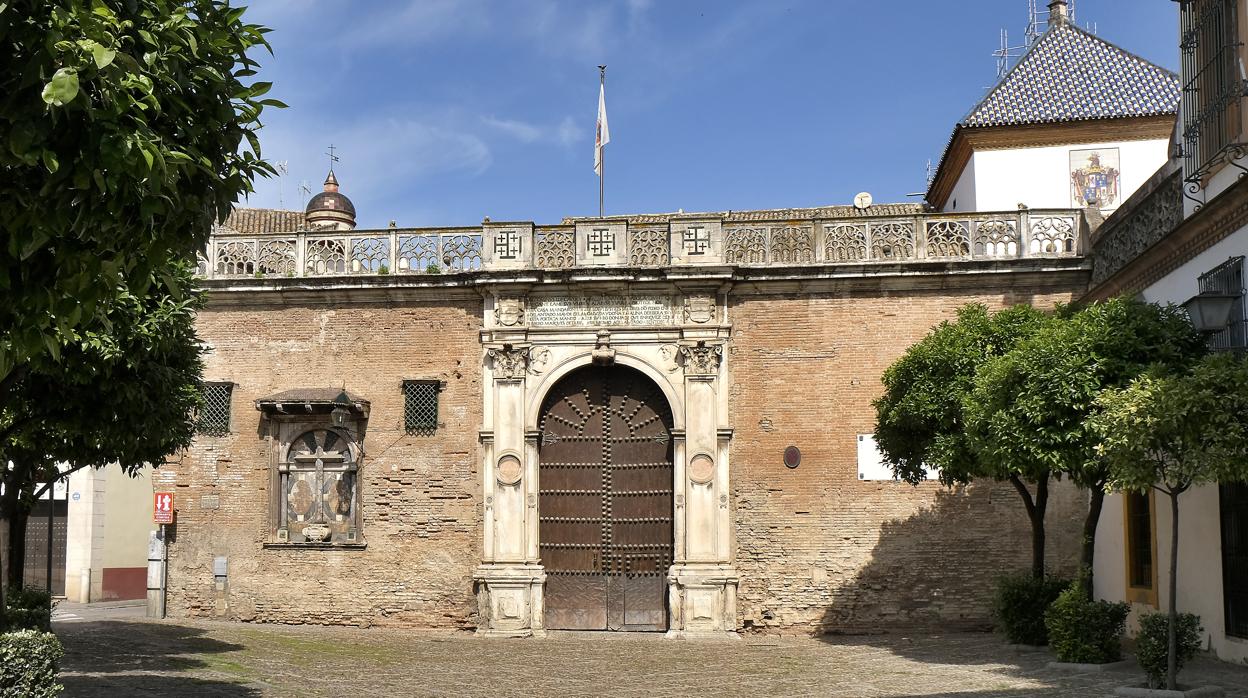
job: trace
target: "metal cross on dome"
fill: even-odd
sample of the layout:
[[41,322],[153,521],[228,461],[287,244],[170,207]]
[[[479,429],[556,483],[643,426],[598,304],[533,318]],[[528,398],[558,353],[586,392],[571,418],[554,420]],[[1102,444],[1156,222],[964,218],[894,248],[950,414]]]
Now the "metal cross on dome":
[[336,146],[331,143],[328,147],[327,155],[328,155],[330,162],[330,169],[332,172],[334,163],[339,162],[340,158],[335,155]]

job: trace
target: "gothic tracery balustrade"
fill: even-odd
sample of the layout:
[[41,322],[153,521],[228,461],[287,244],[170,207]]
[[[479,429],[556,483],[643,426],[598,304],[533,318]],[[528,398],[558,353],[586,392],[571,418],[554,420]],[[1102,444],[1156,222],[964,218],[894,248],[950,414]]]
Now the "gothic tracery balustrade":
[[[911,262],[924,260],[963,261],[1082,256],[1087,226],[1079,210],[1028,210],[1015,212],[952,214],[929,213],[896,217],[863,215],[855,218],[770,221],[755,217],[724,220],[720,223],[645,220],[625,226],[619,239],[622,249],[607,266],[656,267],[710,265],[764,267]],[[522,248],[534,250],[529,262],[518,266],[514,257],[483,254],[488,230],[469,228],[358,230],[346,231],[311,230],[250,236],[225,228],[215,228],[207,248],[198,257],[198,274],[207,278],[272,277],[308,277],[455,274],[524,267],[552,270],[601,265],[601,259],[589,259],[588,235],[598,229],[581,222],[527,229]],[[694,252],[689,240],[700,241]]]

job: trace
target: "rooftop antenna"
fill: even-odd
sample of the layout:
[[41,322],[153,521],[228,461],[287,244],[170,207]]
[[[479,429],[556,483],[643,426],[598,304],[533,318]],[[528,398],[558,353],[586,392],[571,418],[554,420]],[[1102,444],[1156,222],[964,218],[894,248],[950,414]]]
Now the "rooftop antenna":
[[1000,47],[992,53],[996,57],[997,63],[997,80],[1001,80],[1009,70],[1011,58],[1018,58],[1027,47],[1026,45],[1014,46],[1010,46],[1007,29],[1002,28],[1000,31]]
[[312,193],[312,189],[309,181],[305,179],[306,180],[301,180],[299,188],[301,192],[305,198],[310,197]]
[[929,158],[926,165],[926,182],[929,188],[934,180],[937,170],[933,165],[931,159]]
[[284,209],[284,177],[289,173],[288,165],[288,161],[283,160],[275,163],[275,168],[278,174],[279,192],[279,209]]

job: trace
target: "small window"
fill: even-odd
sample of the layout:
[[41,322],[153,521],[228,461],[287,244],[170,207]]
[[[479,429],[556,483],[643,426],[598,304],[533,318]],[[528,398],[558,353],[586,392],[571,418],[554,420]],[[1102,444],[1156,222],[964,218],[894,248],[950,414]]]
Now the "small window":
[[196,430],[201,434],[215,436],[220,436],[230,433],[231,398],[233,383],[229,382],[204,382],[203,387],[203,402],[198,415]]
[[404,400],[404,424],[406,433],[414,435],[430,435],[436,431],[438,424],[438,396],[441,386],[440,380],[405,380],[403,384]]
[[1125,542],[1127,562],[1127,600],[1156,605],[1154,516],[1153,511],[1153,494],[1149,493],[1128,492],[1124,494]]

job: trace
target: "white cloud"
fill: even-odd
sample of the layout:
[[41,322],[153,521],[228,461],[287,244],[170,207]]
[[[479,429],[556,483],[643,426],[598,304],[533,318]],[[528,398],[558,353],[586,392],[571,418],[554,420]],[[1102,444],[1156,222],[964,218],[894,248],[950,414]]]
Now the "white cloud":
[[535,125],[518,120],[506,119],[500,119],[490,116],[481,118],[484,124],[518,140],[523,143],[532,143],[544,137],[543,129]]
[[491,116],[484,116],[481,120],[484,125],[523,144],[555,144],[568,148],[585,137],[585,131],[572,116],[567,116],[557,124],[552,126],[545,126],[514,119],[503,119]]

